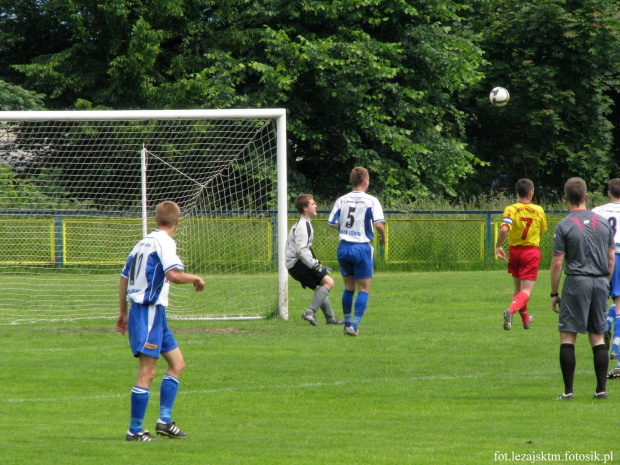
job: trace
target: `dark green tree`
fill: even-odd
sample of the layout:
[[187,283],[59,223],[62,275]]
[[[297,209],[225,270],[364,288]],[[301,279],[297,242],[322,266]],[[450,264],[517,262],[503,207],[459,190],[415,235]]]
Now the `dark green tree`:
[[199,105],[206,100],[222,106],[283,106],[289,109],[290,159],[295,187],[332,197],[344,189],[348,171],[356,164],[366,165],[375,175],[375,184],[388,199],[455,193],[454,187],[472,171],[477,161],[463,143],[463,113],[457,109],[452,98],[457,92],[478,82],[482,76],[477,70],[481,60],[481,51],[474,43],[471,32],[462,26],[459,14],[463,7],[450,1],[412,2],[371,0],[360,2],[305,1],[238,2],[210,11],[210,20],[198,23],[193,35],[185,39],[186,50],[175,59],[176,79],[158,89],[165,93],[158,99],[177,105],[186,104]]
[[35,92],[24,89],[19,86],[13,85],[7,82],[0,80],[0,111],[33,110],[38,110],[43,109],[43,104],[44,96]]
[[7,0],[0,18],[0,31],[9,39],[0,51],[0,66],[14,82],[47,95],[46,106],[56,109],[105,106],[116,109],[155,108],[287,107],[292,190],[307,190],[327,199],[343,191],[350,167],[362,163],[374,173],[374,185],[386,200],[433,195],[455,195],[455,188],[472,172],[478,161],[465,145],[465,115],[455,96],[478,82],[483,77],[479,70],[482,52],[462,20],[463,5],[449,0],[414,2],[391,0],[339,1],[264,1],[141,0],[129,2],[81,0]]
[[[489,164],[477,167],[478,175],[462,186],[463,193],[483,193],[492,185],[513,187],[519,177],[528,177],[534,180],[541,194],[559,196],[566,178],[579,175],[587,181],[592,190],[602,189],[610,178],[618,175],[618,142],[613,140],[614,120],[613,112],[614,99],[618,100],[618,88],[620,73],[620,20],[618,3],[597,0],[573,1],[544,0],[533,2],[479,1],[472,5],[472,23],[481,33],[485,57],[490,63],[482,69],[486,76],[468,95],[465,104],[472,119],[468,124],[467,135],[470,150]],[[493,86],[505,86],[511,93],[511,103],[501,108],[493,108],[486,97]]]

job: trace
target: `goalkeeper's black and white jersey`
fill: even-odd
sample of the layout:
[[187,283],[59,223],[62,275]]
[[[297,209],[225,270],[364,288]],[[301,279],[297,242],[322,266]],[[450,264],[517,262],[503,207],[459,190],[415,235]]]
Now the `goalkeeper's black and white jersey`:
[[300,259],[307,267],[314,268],[319,262],[312,249],[313,234],[313,230],[310,219],[305,216],[301,215],[299,219],[293,226],[287,238],[285,257],[285,265],[287,269],[291,269]]

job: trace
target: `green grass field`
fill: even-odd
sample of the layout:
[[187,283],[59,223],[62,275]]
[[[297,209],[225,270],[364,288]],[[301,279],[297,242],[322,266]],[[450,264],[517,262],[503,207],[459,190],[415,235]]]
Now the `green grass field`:
[[[311,295],[291,281],[289,321],[273,320],[226,322],[171,322],[187,363],[174,411],[175,422],[191,436],[186,440],[168,440],[152,444],[128,443],[123,439],[129,422],[129,398],[138,365],[130,355],[126,338],[112,331],[116,309],[110,308],[111,320],[0,326],[1,375],[0,390],[0,456],[4,464],[313,464],[476,464],[504,463],[518,454],[539,454],[521,461],[532,463],[603,463],[604,459],[619,461],[617,410],[620,404],[620,381],[609,381],[607,402],[591,400],[595,385],[591,350],[585,336],[577,340],[576,400],[567,403],[553,400],[563,389],[558,359],[557,316],[549,309],[549,273],[542,270],[529,307],[535,318],[531,331],[523,330],[517,319],[512,331],[503,331],[501,313],[511,297],[512,280],[505,271],[377,274],[373,282],[369,306],[356,339],[342,336],[342,327],[327,326],[311,327],[299,318]],[[162,361],[153,386],[145,426],[153,432],[158,412],[159,386],[166,362]],[[341,282],[338,276],[332,298],[335,309],[340,309]]]

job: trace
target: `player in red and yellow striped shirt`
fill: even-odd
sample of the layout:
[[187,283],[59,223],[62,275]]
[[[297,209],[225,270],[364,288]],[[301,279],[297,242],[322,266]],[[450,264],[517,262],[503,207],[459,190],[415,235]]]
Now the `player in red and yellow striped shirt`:
[[539,244],[541,235],[547,231],[546,217],[543,209],[539,206],[531,203],[534,193],[534,185],[530,179],[521,179],[514,185],[520,198],[518,202],[507,207],[504,212],[502,225],[500,228],[496,245],[496,254],[499,258],[506,259],[506,254],[502,247],[504,240],[508,238],[509,249],[508,272],[512,274],[514,285],[514,297],[509,307],[503,312],[504,320],[504,329],[510,330],[512,325],[512,315],[519,310],[525,329],[529,329],[532,320],[527,311],[527,303],[534,287],[540,262],[540,253]]

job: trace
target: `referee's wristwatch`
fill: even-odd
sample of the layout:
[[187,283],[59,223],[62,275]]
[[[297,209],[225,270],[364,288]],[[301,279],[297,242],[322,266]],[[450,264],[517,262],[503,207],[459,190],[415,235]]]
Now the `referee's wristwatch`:
[[551,298],[559,296],[559,293],[557,292],[555,293],[550,293],[550,296]]

